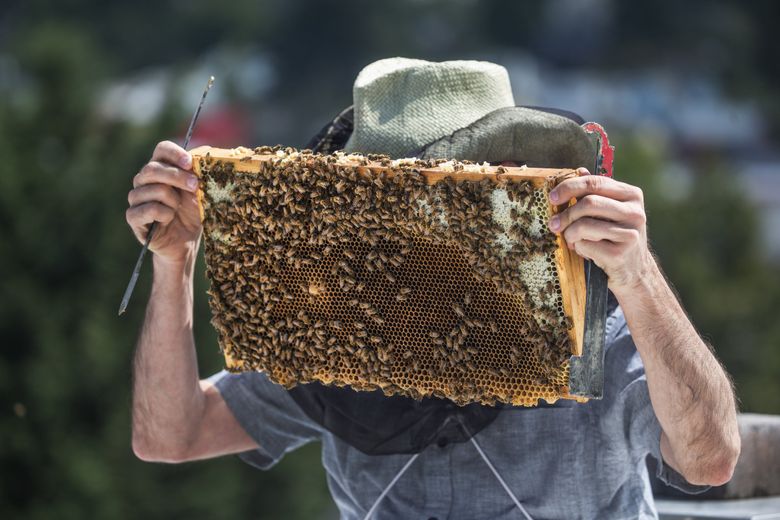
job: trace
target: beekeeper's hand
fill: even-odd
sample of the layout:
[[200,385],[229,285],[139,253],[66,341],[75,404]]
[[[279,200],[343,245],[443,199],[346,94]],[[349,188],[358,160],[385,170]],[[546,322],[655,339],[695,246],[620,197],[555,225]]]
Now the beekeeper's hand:
[[149,248],[156,256],[157,261],[162,260],[168,263],[180,263],[196,254],[201,230],[201,225],[196,195],[199,180],[192,172],[192,156],[186,151],[171,141],[164,141],[157,144],[151,159],[133,178],[133,188],[128,194],[129,207],[126,212],[126,219],[136,237],[141,243],[145,242],[149,228],[153,221],[158,222]]
[[563,234],[568,246],[581,256],[592,260],[605,271],[609,278],[609,287],[614,292],[629,288],[654,271],[655,261],[648,247],[646,228],[646,218],[642,191],[637,187],[603,176],[589,175],[587,169],[579,168],[577,177],[565,180],[550,192],[550,199],[553,204],[565,204],[572,199],[577,199],[576,203],[550,219],[549,226],[552,231]]

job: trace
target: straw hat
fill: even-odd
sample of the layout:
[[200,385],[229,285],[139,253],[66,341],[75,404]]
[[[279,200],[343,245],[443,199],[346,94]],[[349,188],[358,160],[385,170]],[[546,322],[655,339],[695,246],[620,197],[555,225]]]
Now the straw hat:
[[377,61],[365,67],[359,74],[354,84],[353,92],[355,129],[345,148],[346,152],[382,153],[398,157],[411,150],[416,150],[469,124],[497,109],[515,105],[507,71],[504,67],[484,61],[450,61],[439,63],[397,57]]
[[[333,140],[334,127],[349,138],[340,144],[346,152],[381,153],[395,158],[408,157],[461,159],[495,162],[510,160],[541,167],[591,167],[595,156],[595,146],[581,127],[582,119],[574,113],[557,110],[515,106],[508,74],[504,67],[484,61],[447,61],[438,63],[397,57],[379,60],[368,65],[359,73],[353,88],[353,108],[344,111],[317,136],[322,140]],[[335,151],[326,147],[319,146],[320,151]],[[317,149],[316,137],[311,147]]]

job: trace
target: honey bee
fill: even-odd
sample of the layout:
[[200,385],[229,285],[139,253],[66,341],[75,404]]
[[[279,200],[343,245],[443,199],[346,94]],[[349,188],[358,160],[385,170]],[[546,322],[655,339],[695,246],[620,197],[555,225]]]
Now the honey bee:
[[462,307],[462,306],[456,303],[452,303],[452,309],[455,313],[457,316],[462,318],[465,316],[465,312]]
[[542,300],[546,300],[555,294],[555,289],[554,284],[549,280],[545,286],[539,288],[539,295]]

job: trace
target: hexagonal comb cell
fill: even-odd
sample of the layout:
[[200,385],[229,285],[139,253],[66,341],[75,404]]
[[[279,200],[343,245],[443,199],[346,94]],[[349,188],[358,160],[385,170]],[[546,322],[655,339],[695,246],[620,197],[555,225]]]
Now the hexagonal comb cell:
[[230,371],[263,370],[277,383],[287,386],[313,381],[418,397],[433,395],[448,398],[459,404],[500,402],[531,406],[541,399],[575,398],[568,393],[568,357],[581,353],[585,285],[581,259],[568,250],[561,238],[547,231],[547,219],[559,209],[548,204],[548,191],[563,179],[576,174],[572,170],[495,167],[455,161],[392,160],[386,156],[320,155],[288,148],[224,149],[201,147],[192,151],[202,188],[199,192],[213,320]]

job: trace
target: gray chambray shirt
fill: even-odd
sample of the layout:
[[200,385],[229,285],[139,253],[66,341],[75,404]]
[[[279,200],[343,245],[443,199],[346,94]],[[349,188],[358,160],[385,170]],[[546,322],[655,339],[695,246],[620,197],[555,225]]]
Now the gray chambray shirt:
[[604,399],[581,404],[566,401],[565,406],[545,408],[511,408],[500,413],[497,419],[473,438],[497,471],[492,470],[472,442],[448,443],[445,438],[427,448],[396,478],[413,456],[409,455],[368,456],[329,433],[303,413],[284,388],[271,382],[263,373],[217,374],[212,378],[236,418],[261,448],[238,455],[245,461],[261,469],[269,469],[287,453],[311,441],[320,441],[329,488],[343,519],[362,519],[387,489],[386,495],[376,504],[372,519],[509,519],[526,518],[499,480],[499,475],[531,519],[618,519],[657,518],[646,463],[648,454],[658,460],[658,478],[687,492],[705,491],[706,486],[692,486],[662,461],[660,450],[661,429],[650,402],[644,368],[619,307],[608,317]]

